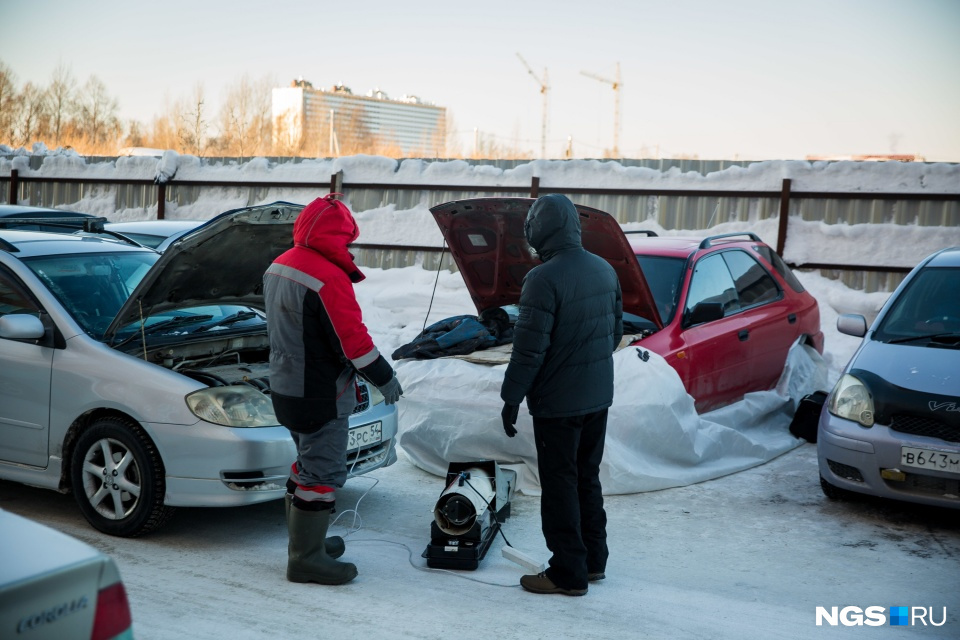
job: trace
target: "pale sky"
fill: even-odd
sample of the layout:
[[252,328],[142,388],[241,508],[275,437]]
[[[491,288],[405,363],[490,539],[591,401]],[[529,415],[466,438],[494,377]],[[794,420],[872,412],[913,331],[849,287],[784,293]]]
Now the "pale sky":
[[0,0],[0,58],[14,73],[18,88],[28,81],[46,85],[59,61],[67,64],[80,83],[96,74],[119,101],[121,116],[148,122],[171,102],[190,96],[201,82],[211,111],[245,73],[253,80],[271,76],[282,87],[300,75],[320,88],[342,82],[359,95],[378,87],[393,98],[411,94],[449,109],[463,154],[471,151],[476,131],[503,146],[521,148],[539,156],[543,118],[540,86],[516,54],[521,54],[540,79],[549,76],[547,156],[560,157],[571,137],[574,157],[597,157],[613,146],[615,94],[611,86],[581,74],[586,71],[612,80],[620,63],[620,152],[624,157],[694,155],[707,159],[802,159],[812,154],[914,153],[933,161],[960,161],[960,0],[691,0],[501,1],[470,3],[430,0],[403,3],[375,0],[344,3],[291,0],[166,0],[157,4],[127,0]]

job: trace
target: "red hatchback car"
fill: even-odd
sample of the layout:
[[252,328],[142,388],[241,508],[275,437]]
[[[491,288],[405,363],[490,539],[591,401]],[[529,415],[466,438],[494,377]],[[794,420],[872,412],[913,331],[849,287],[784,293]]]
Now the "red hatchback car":
[[[584,248],[606,259],[619,275],[623,297],[625,333],[639,336],[635,343],[662,356],[678,373],[701,414],[741,399],[745,393],[771,389],[781,376],[789,348],[800,338],[822,353],[823,344],[818,305],[779,256],[753,233],[726,234],[704,238],[659,237],[651,232],[624,233],[615,218],[602,211],[578,204]],[[518,303],[524,275],[538,263],[526,242],[522,227],[533,198],[481,198],[447,203],[431,208],[479,312],[494,307],[507,307]]]

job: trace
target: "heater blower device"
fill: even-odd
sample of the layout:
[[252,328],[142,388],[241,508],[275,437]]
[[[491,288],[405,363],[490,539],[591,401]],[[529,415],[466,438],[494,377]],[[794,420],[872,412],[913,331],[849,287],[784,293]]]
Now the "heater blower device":
[[[431,540],[422,555],[430,568],[476,570],[510,512],[510,504],[516,484],[516,471],[501,468],[493,461],[468,462],[450,463],[446,477],[446,487],[440,496],[433,511],[434,520],[431,524]],[[506,544],[503,556],[531,569],[542,570],[541,566]]]

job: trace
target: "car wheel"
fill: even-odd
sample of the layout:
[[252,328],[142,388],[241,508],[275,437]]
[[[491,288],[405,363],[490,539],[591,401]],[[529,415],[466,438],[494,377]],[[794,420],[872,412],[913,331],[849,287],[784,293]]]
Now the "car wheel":
[[854,493],[836,486],[830,483],[821,476],[820,477],[820,483],[823,494],[831,500],[847,500],[854,497]]
[[71,485],[82,514],[98,530],[115,536],[132,537],[148,533],[165,523],[173,513],[173,509],[163,505],[165,492],[163,466],[158,452],[144,431],[137,425],[127,420],[115,417],[97,419],[81,433],[73,450],[71,468]]

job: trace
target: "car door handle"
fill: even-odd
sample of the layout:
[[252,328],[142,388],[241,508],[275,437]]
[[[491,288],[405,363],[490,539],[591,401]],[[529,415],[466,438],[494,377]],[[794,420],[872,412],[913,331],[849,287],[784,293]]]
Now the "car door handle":
[[797,317],[795,313],[789,313],[787,317],[788,323],[792,324],[796,323],[797,319]]
[[741,342],[746,341],[749,337],[749,330],[744,329],[746,330],[742,330],[738,333],[738,337]]

